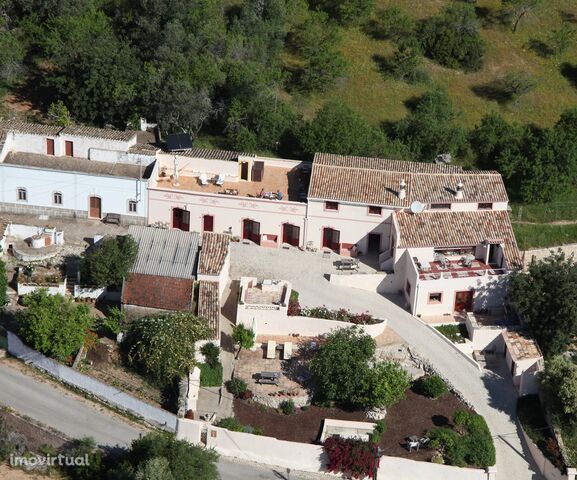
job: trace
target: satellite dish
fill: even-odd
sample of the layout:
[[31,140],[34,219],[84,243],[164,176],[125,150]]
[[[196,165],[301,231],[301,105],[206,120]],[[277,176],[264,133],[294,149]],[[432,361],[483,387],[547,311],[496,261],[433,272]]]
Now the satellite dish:
[[420,213],[424,211],[425,207],[425,205],[417,201],[414,201],[410,206],[410,211],[414,214]]

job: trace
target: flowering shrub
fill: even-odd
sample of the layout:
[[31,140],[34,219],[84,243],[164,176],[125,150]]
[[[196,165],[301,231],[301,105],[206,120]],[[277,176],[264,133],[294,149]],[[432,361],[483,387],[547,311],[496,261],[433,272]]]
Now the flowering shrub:
[[374,470],[377,465],[373,446],[369,443],[358,440],[350,439],[344,439],[337,436],[327,438],[322,446],[329,459],[327,469],[333,473],[341,473],[347,476],[360,479],[366,477],[373,478]]
[[287,314],[290,316],[299,316],[302,314],[302,310],[298,300],[293,299],[291,298],[288,305]]
[[297,300],[291,299],[288,306],[288,316],[302,316],[314,318],[333,320],[346,322],[358,325],[368,325],[376,323],[376,321],[373,316],[368,313],[363,313],[355,314],[344,308],[332,310],[323,305],[323,306],[307,308],[301,308],[301,307]]

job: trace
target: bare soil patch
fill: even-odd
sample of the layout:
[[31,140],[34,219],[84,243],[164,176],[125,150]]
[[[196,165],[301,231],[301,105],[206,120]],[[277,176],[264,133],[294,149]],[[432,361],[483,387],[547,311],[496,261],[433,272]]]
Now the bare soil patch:
[[[409,453],[405,446],[407,437],[414,435],[421,436],[428,430],[440,426],[450,425],[455,411],[460,409],[471,410],[451,392],[434,401],[408,389],[405,399],[389,409],[385,421],[387,429],[382,437],[380,445],[385,456],[404,457],[420,461],[430,461],[433,451],[426,449]],[[316,443],[320,435],[323,420],[327,418],[332,419],[355,421],[368,421],[363,411],[347,411],[336,408],[324,408],[313,406],[304,411],[298,410],[295,414],[287,416],[249,401],[234,399],[234,415],[242,424],[262,428],[265,435],[282,440],[304,443]]]
[[[47,445],[58,450],[68,441],[62,436],[58,435],[28,421],[3,409],[0,413],[0,417],[9,431],[15,432],[21,434],[26,440],[26,447],[28,451],[39,452],[40,448]],[[7,477],[0,477],[1,478],[9,478]]]

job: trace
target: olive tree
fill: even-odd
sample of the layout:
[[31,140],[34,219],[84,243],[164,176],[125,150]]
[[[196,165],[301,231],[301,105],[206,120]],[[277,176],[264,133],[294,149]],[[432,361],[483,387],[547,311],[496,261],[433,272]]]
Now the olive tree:
[[152,381],[158,385],[163,386],[188,373],[195,365],[196,342],[209,339],[211,335],[211,330],[207,320],[196,316],[189,312],[175,312],[148,316],[135,321],[130,324],[123,346],[129,364],[146,375]]

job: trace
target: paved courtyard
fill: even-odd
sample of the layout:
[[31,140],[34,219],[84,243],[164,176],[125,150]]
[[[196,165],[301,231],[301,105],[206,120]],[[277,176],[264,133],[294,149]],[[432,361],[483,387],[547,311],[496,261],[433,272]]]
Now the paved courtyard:
[[498,480],[534,480],[541,479],[525,444],[519,436],[519,428],[516,422],[516,411],[517,393],[507,372],[485,370],[481,372],[470,363],[463,360],[462,355],[448,345],[426,325],[390,300],[374,292],[336,286],[327,281],[325,275],[333,271],[332,262],[319,254],[289,250],[264,249],[249,245],[233,244],[231,248],[231,277],[236,278],[249,275],[264,278],[284,279],[293,283],[293,287],[299,291],[301,305],[308,306],[325,305],[330,308],[347,308],[354,312],[369,312],[378,317],[388,319],[388,326],[404,339],[410,346],[431,362],[474,407],[477,412],[484,416],[494,437],[497,456]]

